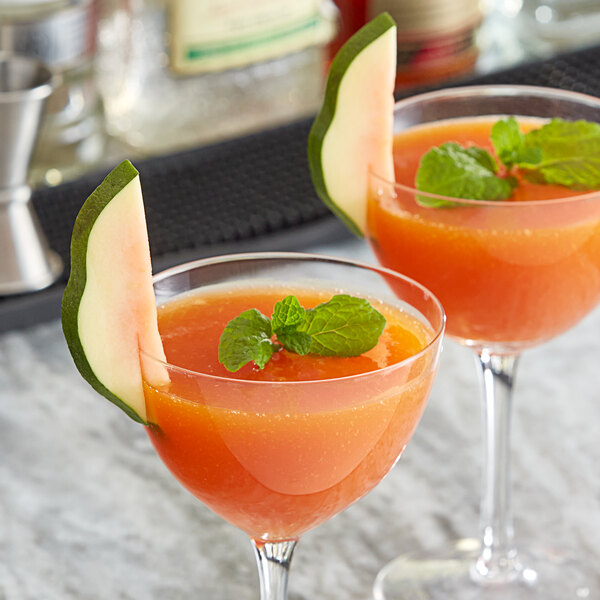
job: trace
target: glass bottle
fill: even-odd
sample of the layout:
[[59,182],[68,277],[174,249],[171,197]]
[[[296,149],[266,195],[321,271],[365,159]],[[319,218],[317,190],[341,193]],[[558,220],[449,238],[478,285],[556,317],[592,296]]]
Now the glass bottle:
[[476,34],[482,21],[483,15],[480,0],[454,0],[450,2],[446,0],[369,0],[367,7],[367,20],[383,11],[388,11],[397,23],[398,31],[397,88],[422,85],[466,75],[474,69],[479,53]]
[[523,44],[535,54],[541,56],[553,54],[600,43],[600,0],[521,0],[521,7],[518,17],[518,30]]
[[100,22],[98,68],[98,80],[104,100],[108,132],[141,154],[157,154],[197,145],[279,124],[314,112],[320,104],[326,71],[327,45],[335,33],[337,11],[332,2],[317,0],[203,0],[110,0],[110,5]]

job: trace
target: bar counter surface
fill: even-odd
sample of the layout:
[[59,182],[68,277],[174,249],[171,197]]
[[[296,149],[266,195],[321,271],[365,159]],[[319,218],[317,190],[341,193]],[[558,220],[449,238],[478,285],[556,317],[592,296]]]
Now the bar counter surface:
[[[0,599],[5,600],[257,600],[258,581],[251,547],[245,535],[209,511],[176,482],[155,454],[143,429],[98,395],[78,375],[68,353],[57,318],[49,323],[0,334]],[[290,600],[368,600],[377,570],[400,553],[428,548],[459,538],[477,536],[481,457],[479,396],[471,351],[446,340],[440,368],[424,418],[400,462],[374,491],[338,516],[303,537],[295,553],[289,592]],[[600,308],[571,331],[522,355],[516,389],[512,444],[512,482],[517,544],[533,542],[569,551],[592,566],[594,573],[589,599],[600,598],[600,401],[598,360],[600,356]],[[375,261],[364,241],[343,240],[301,250]]]

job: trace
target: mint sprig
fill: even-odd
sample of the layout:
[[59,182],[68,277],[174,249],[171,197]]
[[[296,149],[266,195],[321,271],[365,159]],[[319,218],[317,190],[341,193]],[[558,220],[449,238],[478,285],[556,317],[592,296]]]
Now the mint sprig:
[[282,347],[289,351],[302,355],[311,354],[348,357],[361,355],[375,346],[386,324],[386,318],[365,299],[342,294],[333,296],[330,300],[311,309],[304,309],[296,297],[291,295],[276,303],[271,319],[254,309],[245,311],[230,321],[226,326],[220,339],[219,350],[219,362],[232,373],[252,361],[262,370],[274,353]]
[[[443,196],[467,199],[494,200],[505,200],[512,194],[514,183],[512,179],[504,179],[496,175],[498,168],[493,156],[483,148],[475,147],[465,148],[454,142],[449,142],[430,149],[422,158],[416,177],[416,187],[420,191]],[[417,200],[421,205],[435,207],[452,206],[456,203],[439,198],[435,198],[418,194]]]
[[[522,134],[516,118],[510,117],[494,123],[490,137],[494,150],[505,171],[505,176],[499,176],[499,166],[493,156],[483,148],[474,146],[464,147],[452,141],[431,149],[422,157],[415,181],[416,188],[420,191],[442,196],[476,200],[499,201],[509,198],[517,184],[514,174],[517,170],[526,178],[534,183],[562,185],[574,190],[585,190],[600,189],[600,124],[583,120],[567,121],[557,118],[537,129]],[[456,206],[458,203],[417,194],[417,203],[431,207]]]

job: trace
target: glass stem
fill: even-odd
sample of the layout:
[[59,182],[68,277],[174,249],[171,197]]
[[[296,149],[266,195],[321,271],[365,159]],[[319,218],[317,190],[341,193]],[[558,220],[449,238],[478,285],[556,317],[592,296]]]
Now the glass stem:
[[519,355],[499,355],[483,350],[477,354],[478,371],[481,376],[484,456],[480,524],[481,545],[479,555],[471,570],[472,578],[482,584],[506,583],[515,579],[520,575],[521,568],[514,543],[514,534],[510,501],[510,424],[513,386]]
[[277,542],[268,542],[252,539],[252,542],[259,571],[260,591],[260,600],[286,600],[287,596],[287,588],[290,565],[293,552],[298,540],[289,540]]

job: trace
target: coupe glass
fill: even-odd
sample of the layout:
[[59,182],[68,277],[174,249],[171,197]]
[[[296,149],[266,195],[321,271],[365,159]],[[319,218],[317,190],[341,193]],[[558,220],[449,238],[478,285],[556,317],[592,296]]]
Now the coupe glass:
[[[484,451],[479,542],[463,540],[437,552],[400,557],[385,567],[377,577],[374,589],[377,600],[412,599],[525,599],[564,600],[589,597],[588,581],[575,564],[564,559],[562,554],[533,556],[528,551],[516,552],[509,489],[509,429],[513,387],[519,354],[569,329],[596,307],[600,298],[600,191],[545,201],[495,202],[462,200],[450,208],[427,208],[416,203],[416,189],[384,180],[370,173],[368,237],[380,264],[406,274],[425,284],[441,300],[447,314],[447,333],[452,339],[474,349],[481,385]],[[523,86],[474,86],[428,93],[398,102],[395,108],[395,132],[444,119],[502,116],[600,120],[600,100],[580,94],[552,89]]]
[[[149,418],[148,435],[166,466],[184,487],[224,519],[246,532],[251,537],[258,565],[262,600],[283,600],[286,596],[288,572],[294,548],[301,534],[332,517],[373,488],[391,468],[407,444],[423,411],[437,367],[445,318],[439,301],[421,285],[385,268],[316,255],[288,253],[265,253],[224,256],[180,265],[155,276],[154,285],[158,305],[200,290],[237,288],[243,284],[315,289],[372,298],[401,308],[417,319],[429,339],[424,349],[396,364],[355,376],[309,381],[250,381],[193,372],[169,363],[170,384],[166,390],[144,385]],[[157,361],[145,354],[142,361]]]

